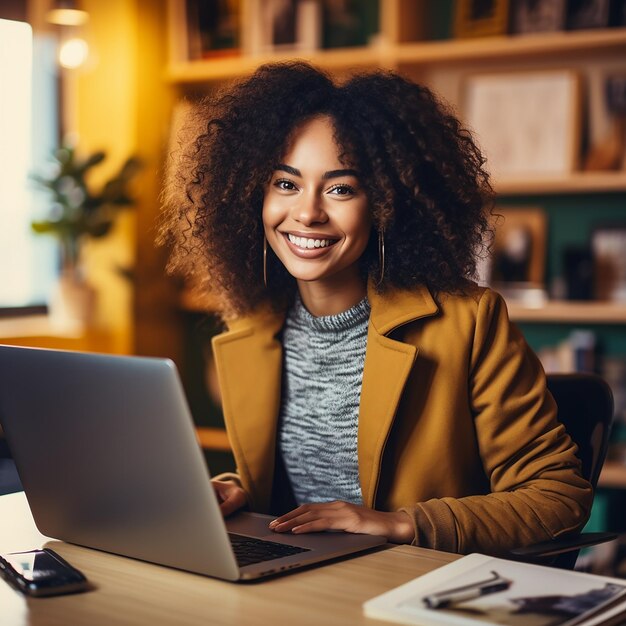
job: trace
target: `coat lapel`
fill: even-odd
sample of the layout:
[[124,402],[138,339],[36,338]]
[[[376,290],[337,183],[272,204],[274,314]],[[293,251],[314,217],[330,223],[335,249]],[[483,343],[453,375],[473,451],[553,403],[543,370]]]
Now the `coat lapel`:
[[376,293],[370,284],[368,296],[372,308],[368,333],[360,406],[358,432],[358,449],[359,471],[363,502],[367,506],[374,508],[384,449],[402,394],[407,379],[417,356],[418,350],[415,346],[392,339],[387,335],[397,328],[416,319],[435,314],[439,309],[425,286],[411,291],[396,291],[383,295]]
[[213,338],[213,347],[222,396],[223,413],[239,474],[243,485],[252,500],[251,509],[264,512],[269,508],[274,470],[277,422],[280,407],[281,385],[282,347],[276,336],[284,323],[284,316],[265,312],[229,324],[229,331]]

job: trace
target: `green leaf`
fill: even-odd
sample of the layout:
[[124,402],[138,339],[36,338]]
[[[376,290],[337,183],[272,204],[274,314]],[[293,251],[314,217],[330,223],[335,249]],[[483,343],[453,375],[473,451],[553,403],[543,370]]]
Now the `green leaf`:
[[140,159],[136,157],[129,157],[123,165],[118,175],[119,178],[125,181],[128,181],[132,178],[139,172],[143,165]]
[[106,157],[106,153],[103,151],[98,151],[89,156],[86,160],[82,162],[78,169],[83,173],[89,169],[102,162]]
[[44,233],[52,233],[58,230],[55,222],[42,221],[40,222],[32,222],[31,227],[34,232],[43,234]]

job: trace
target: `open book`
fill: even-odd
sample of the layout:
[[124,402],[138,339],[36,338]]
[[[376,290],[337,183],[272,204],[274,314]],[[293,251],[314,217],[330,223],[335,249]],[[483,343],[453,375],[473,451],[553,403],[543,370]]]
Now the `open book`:
[[626,623],[626,580],[606,577],[505,560],[478,554],[470,554],[364,603],[364,613],[369,617],[422,626],[490,626],[496,624],[511,626],[590,626],[602,624],[621,613]]

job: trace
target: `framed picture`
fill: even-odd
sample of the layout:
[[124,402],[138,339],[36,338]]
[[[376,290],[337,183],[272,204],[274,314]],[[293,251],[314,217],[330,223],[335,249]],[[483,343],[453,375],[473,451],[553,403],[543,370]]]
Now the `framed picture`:
[[454,24],[454,36],[460,38],[471,37],[481,37],[506,34],[508,23],[508,0],[457,0],[455,5]]
[[554,176],[570,173],[578,168],[580,156],[581,126],[581,101],[579,76],[575,71],[558,69],[470,75],[466,78],[463,89],[463,116],[467,124],[474,133],[488,160],[488,167],[496,181],[502,178]]
[[510,21],[511,25],[510,30],[512,34],[525,34],[543,32],[551,32],[564,30],[566,25],[567,7],[566,0],[511,0],[510,12],[511,16]]
[[539,207],[497,207],[492,222],[495,235],[491,249],[491,255],[481,269],[480,283],[496,286],[504,291],[512,287],[519,288],[527,287],[540,288],[544,286],[547,242],[547,220],[545,212]]
[[591,235],[591,246],[593,257],[595,292],[595,299],[622,302],[626,302],[626,222],[617,224],[609,224],[595,228]]

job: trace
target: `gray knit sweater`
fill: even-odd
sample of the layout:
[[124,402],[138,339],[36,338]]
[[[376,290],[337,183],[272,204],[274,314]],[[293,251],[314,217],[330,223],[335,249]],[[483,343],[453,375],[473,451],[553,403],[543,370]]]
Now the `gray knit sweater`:
[[358,415],[370,309],[369,302],[365,299],[351,309],[336,315],[320,317],[311,316],[298,297],[287,317],[283,338],[284,353],[283,386],[278,445],[298,504],[336,500],[362,504],[358,473],[357,452]]

